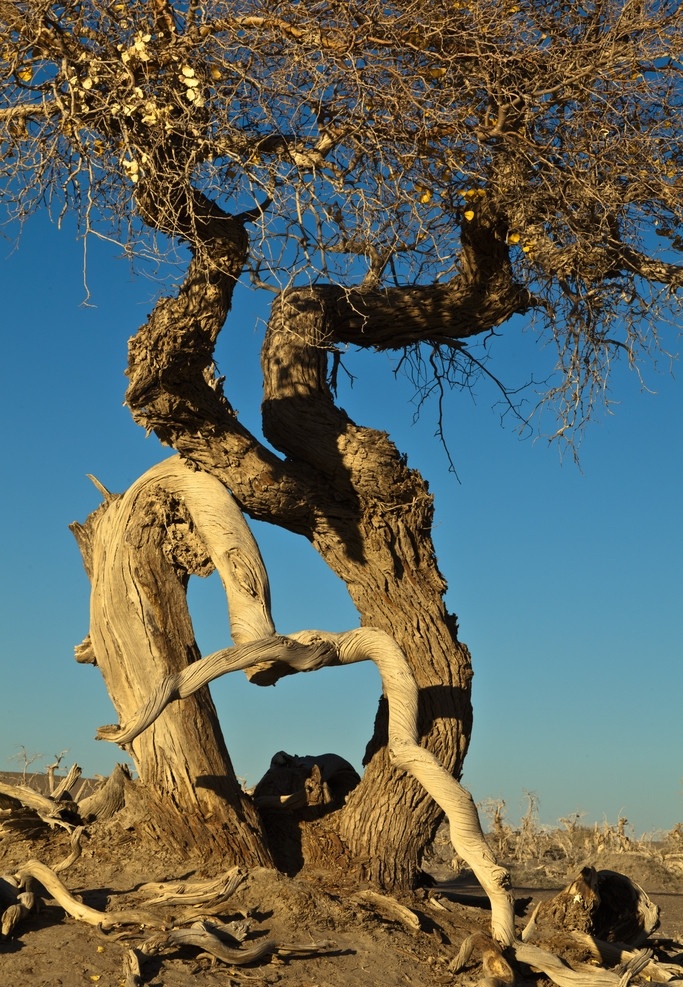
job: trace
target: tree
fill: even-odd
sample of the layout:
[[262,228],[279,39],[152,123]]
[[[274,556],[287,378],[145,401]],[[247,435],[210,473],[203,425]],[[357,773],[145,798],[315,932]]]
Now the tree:
[[[86,236],[114,229],[128,247],[185,245],[191,257],[177,293],[161,299],[130,343],[126,401],[136,421],[178,452],[206,493],[191,507],[184,473],[173,464],[143,478],[122,498],[111,497],[77,534],[100,609],[78,657],[98,662],[123,723],[148,699],[149,682],[173,675],[177,684],[198,656],[183,594],[188,576],[230,558],[237,542],[206,533],[211,504],[227,489],[242,512],[305,536],[345,582],[365,627],[390,637],[407,661],[419,700],[417,727],[422,744],[452,776],[459,776],[470,733],[470,656],[443,601],[444,587],[431,540],[432,500],[426,484],[384,434],[357,425],[335,402],[335,383],[345,345],[398,351],[426,387],[470,386],[485,372],[495,330],[519,316],[556,349],[556,365],[541,406],[553,413],[555,439],[571,443],[608,395],[610,364],[620,356],[635,368],[665,352],[656,329],[673,313],[683,281],[681,147],[673,122],[680,115],[683,18],[678,3],[611,0],[580,5],[558,1],[382,4],[328,0],[317,5],[189,2],[0,2],[5,72],[0,111],[6,209],[15,223],[40,206],[78,212]],[[229,845],[244,863],[268,862],[279,853],[273,824],[267,846],[257,811],[236,783],[208,693],[201,691],[164,713],[131,744],[141,777],[158,801],[152,825],[185,841]],[[363,778],[340,810],[302,828],[307,858],[353,860],[363,876],[388,887],[411,884],[441,812],[420,784],[390,762],[387,702],[381,701]],[[274,296],[262,353],[264,443],[243,428],[213,364],[214,344],[227,318],[235,283],[243,276]],[[258,602],[257,640],[273,635],[262,574],[255,563],[232,579]],[[292,668],[272,655],[253,671],[253,680],[268,683]],[[133,580],[141,608],[132,619],[112,604]],[[332,660],[323,643],[304,639],[312,663]]]

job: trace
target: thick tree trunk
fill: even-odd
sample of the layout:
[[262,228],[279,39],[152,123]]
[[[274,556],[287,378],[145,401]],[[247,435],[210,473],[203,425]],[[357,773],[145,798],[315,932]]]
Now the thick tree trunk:
[[[459,777],[471,730],[469,650],[458,641],[456,620],[443,606],[444,580],[437,568],[431,535],[432,499],[421,476],[409,468],[385,434],[356,426],[334,404],[326,380],[330,316],[327,298],[312,290],[282,296],[274,307],[263,352],[264,384],[264,428],[269,439],[290,456],[304,461],[327,479],[339,509],[318,522],[312,534],[313,544],[347,586],[364,625],[377,627],[391,634],[406,655],[420,692],[418,730],[426,746],[448,770]],[[412,885],[423,853],[439,822],[442,812],[416,781],[392,766],[388,755],[386,706],[382,702],[366,757],[366,769],[360,784],[335,819],[336,829],[363,876],[387,888]]]
[[[504,237],[482,210],[464,233],[460,272],[450,284],[418,288],[409,286],[368,291],[321,286],[289,290],[276,298],[263,351],[264,395],[264,434],[286,458],[276,456],[242,426],[223,394],[211,358],[247,248],[235,220],[212,206],[204,211],[210,218],[201,230],[179,221],[175,232],[184,232],[196,252],[187,278],[177,297],[162,299],[130,345],[127,400],[135,419],[192,463],[223,481],[246,513],[305,535],[346,583],[364,626],[376,626],[392,635],[406,655],[420,690],[419,729],[424,743],[450,773],[459,776],[471,729],[469,652],[458,640],[456,621],[444,608],[445,583],[437,568],[431,539],[432,499],[422,478],[408,467],[385,434],[358,427],[334,404],[327,382],[328,355],[337,342],[384,348],[392,345],[391,327],[398,329],[394,344],[453,343],[499,324],[529,304],[529,297],[511,278]],[[386,747],[386,714],[381,704],[362,782],[333,820],[336,834],[325,852],[357,863],[366,877],[388,887],[410,885],[441,814],[416,781],[391,766]]]
[[[181,495],[173,489],[173,467],[167,461],[146,475],[121,497],[108,496],[104,504],[82,525],[72,525],[92,583],[89,639],[77,650],[79,660],[97,663],[120,719],[126,719],[143,703],[153,684],[199,658],[185,595],[188,574],[213,569],[200,540],[190,530]],[[186,850],[202,846],[204,852],[218,851],[237,864],[270,864],[256,811],[237,783],[207,687],[163,714],[148,731],[125,747],[131,754],[145,789],[138,824],[151,834]]]

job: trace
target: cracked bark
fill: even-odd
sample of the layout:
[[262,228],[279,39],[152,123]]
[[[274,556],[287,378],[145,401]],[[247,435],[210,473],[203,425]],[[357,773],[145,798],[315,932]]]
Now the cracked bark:
[[[151,685],[166,674],[177,672],[200,657],[186,603],[186,586],[189,573],[212,571],[200,540],[189,530],[182,489],[177,486],[171,459],[158,465],[121,496],[111,496],[81,525],[71,525],[91,580],[90,649],[119,717],[124,719],[139,706]],[[202,848],[205,855],[216,851],[241,864],[269,865],[272,861],[261,837],[259,816],[236,780],[210,695],[206,688],[161,716],[150,730],[125,747],[134,759],[143,786],[139,792],[129,785],[124,793],[138,830],[186,852]]]
[[[232,291],[246,256],[246,236],[236,219],[212,211],[178,297],[162,299],[130,345],[127,401],[136,420],[200,468],[221,479],[247,514],[304,534],[346,584],[364,625],[387,630],[405,651],[420,690],[419,730],[423,742],[454,775],[459,777],[471,730],[470,655],[458,638],[456,619],[444,607],[445,582],[437,567],[431,533],[433,502],[424,479],[406,464],[386,434],[358,426],[335,404],[326,380],[329,351],[338,342],[381,348],[447,339],[454,342],[497,325],[530,305],[529,297],[511,279],[504,239],[483,213],[464,232],[460,274],[447,285],[366,290],[324,286],[292,289],[275,298],[262,355],[264,382],[263,422],[265,438],[287,457],[280,460],[240,424],[213,372],[212,351],[230,306]],[[423,850],[435,830],[441,814],[424,790],[404,773],[392,767],[386,750],[387,708],[380,702],[374,733],[366,752],[367,768],[361,783],[335,818],[334,827],[364,876],[386,887],[411,884]]]

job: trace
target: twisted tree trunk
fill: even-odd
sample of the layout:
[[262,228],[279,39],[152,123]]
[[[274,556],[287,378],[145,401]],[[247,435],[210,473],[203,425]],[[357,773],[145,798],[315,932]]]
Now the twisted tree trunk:
[[[186,280],[176,297],[162,299],[130,344],[127,401],[136,420],[189,461],[226,484],[245,513],[305,535],[346,584],[363,623],[390,633],[406,655],[419,689],[419,733],[425,746],[458,778],[471,731],[469,652],[458,640],[456,619],[443,606],[445,583],[437,567],[431,538],[432,498],[423,479],[406,464],[385,433],[358,427],[335,404],[327,383],[328,355],[338,341],[379,348],[423,341],[453,342],[497,325],[527,306],[530,299],[511,279],[504,238],[483,213],[463,237],[461,272],[449,285],[365,290],[322,286],[284,291],[275,301],[263,351],[265,437],[287,458],[278,458],[243,427],[224,396],[212,362],[213,349],[228,312],[234,285],[246,258],[247,241],[240,218],[224,214],[212,203],[202,203],[202,223],[188,224],[179,211],[171,224],[193,244],[194,254]],[[381,702],[362,782],[335,818],[336,852],[354,861],[366,877],[386,887],[411,885],[441,812],[417,782],[389,763],[386,706]],[[216,740],[217,757],[230,774],[228,757]],[[212,713],[206,706],[207,730],[217,732]],[[152,747],[138,757],[155,759]],[[151,209],[144,216],[153,224]]]
[[[188,575],[213,570],[202,543],[189,529],[184,490],[171,460],[150,471],[120,497],[109,496],[84,525],[72,524],[92,585],[89,637],[77,651],[78,660],[98,665],[119,717],[126,720],[144,701],[152,685],[200,658],[187,608],[186,591]],[[137,813],[140,826],[151,835],[185,850],[226,853],[236,862],[253,865],[273,863],[263,841],[257,812],[236,781],[209,691],[205,689],[162,715],[148,731],[125,747],[132,756],[144,787],[145,806]],[[211,508],[211,486],[222,487],[205,474],[206,508]]]

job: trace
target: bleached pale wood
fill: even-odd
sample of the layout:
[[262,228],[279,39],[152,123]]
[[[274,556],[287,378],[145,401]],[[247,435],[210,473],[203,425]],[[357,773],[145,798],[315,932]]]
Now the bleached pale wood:
[[[222,539],[213,531],[215,561],[200,532],[217,526],[213,518],[238,512],[226,489],[210,475],[193,471],[174,456],[147,471],[122,496],[112,496],[81,524],[72,525],[91,583],[89,643],[85,651],[94,657],[120,721],[124,721],[146,701],[151,684],[190,665],[200,657],[187,604],[187,578],[192,575],[208,575],[217,564],[233,598],[240,600],[232,627],[236,637],[273,630],[267,615],[267,583],[257,550],[242,558],[243,537],[232,545],[227,523]],[[208,853],[214,850],[245,866],[273,864],[262,838],[257,811],[236,780],[209,692],[203,689],[167,717],[161,716],[145,734],[132,742],[128,751],[137,769],[139,784],[125,794],[135,811],[135,826],[153,838],[162,837],[183,853],[187,848],[203,846]],[[197,778],[212,778],[212,784],[198,785]],[[247,530],[242,518],[236,522]]]
[[67,869],[82,856],[81,838],[84,830],[84,826],[78,826],[70,835],[71,852],[62,861],[54,865],[53,869],[55,873],[60,873]]
[[188,697],[208,683],[229,672],[245,669],[267,661],[278,662],[293,668],[305,666],[307,670],[333,663],[334,653],[324,641],[313,646],[299,643],[291,638],[274,635],[266,638],[216,652],[163,679],[151,693],[146,703],[122,724],[102,726],[96,732],[97,739],[115,742],[121,745],[129,743],[151,726],[171,702]]
[[475,953],[481,954],[481,962],[485,977],[477,983],[477,987],[500,987],[500,985],[514,983],[515,977],[510,965],[503,955],[499,944],[489,936],[481,932],[475,932],[468,936],[463,942],[457,954],[449,964],[448,968],[449,972],[454,973],[460,972],[468,963]]
[[391,636],[375,628],[360,628],[334,635],[318,631],[299,633],[291,637],[312,644],[320,635],[337,645],[339,663],[344,665],[366,660],[372,660],[379,670],[389,709],[389,753],[394,765],[411,773],[444,811],[449,821],[451,842],[455,850],[469,865],[491,901],[491,924],[494,937],[505,946],[511,944],[515,937],[513,901],[507,870],[498,866],[484,838],[477,810],[471,795],[437,760],[431,752],[420,746],[417,733],[418,689],[405,656]]
[[52,792],[52,798],[56,801],[60,800],[65,794],[70,794],[71,789],[81,776],[82,770],[77,764],[73,764],[65,777],[59,781]]
[[177,457],[172,457],[163,463],[163,486],[184,500],[198,534],[210,552],[211,558],[222,581],[228,605],[231,638],[238,645],[275,635],[275,628],[271,615],[269,579],[261,554],[253,535],[231,493],[216,477],[203,471],[193,470]]
[[140,886],[139,891],[157,896],[148,900],[146,904],[174,904],[195,905],[227,900],[246,878],[246,873],[238,867],[234,867],[221,876],[213,880],[190,882],[179,882],[147,883]]
[[[599,939],[617,940],[634,947],[642,945],[659,925],[659,908],[636,882],[625,875],[607,869],[597,870],[591,866],[585,866],[569,884],[555,895],[538,904],[521,936],[523,942],[528,942],[535,938],[571,932],[586,933]],[[608,913],[612,914],[609,927],[605,926],[601,911],[601,903],[609,903]]]
[[403,905],[394,898],[384,894],[380,894],[370,889],[366,889],[357,893],[354,897],[358,900],[371,904],[383,915],[392,919],[400,921],[409,931],[414,933],[420,931],[420,920],[416,913],[411,909]]
[[142,981],[142,977],[140,963],[136,949],[128,949],[124,955],[123,964],[124,987],[141,987]]
[[125,805],[125,786],[130,780],[130,772],[126,765],[118,764],[104,783],[91,794],[78,802],[79,813],[84,821],[105,820],[110,818]]
[[143,954],[153,955],[166,948],[180,946],[194,946],[228,964],[237,966],[250,964],[277,953],[307,955],[323,953],[335,948],[335,944],[328,940],[307,944],[282,944],[272,939],[265,939],[251,946],[235,948],[227,942],[221,926],[207,921],[198,921],[189,928],[175,928],[161,934],[156,934],[144,942],[139,948]]
[[517,941],[514,945],[514,952],[517,960],[530,966],[534,969],[543,972],[559,987],[621,987],[629,980],[624,980],[623,972],[616,972],[585,964],[570,967],[561,959],[552,953],[534,945]]
[[146,955],[155,955],[164,949],[180,946],[193,946],[230,965],[245,965],[256,962],[278,951],[278,943],[271,939],[265,939],[252,946],[235,948],[229,945],[212,931],[211,927],[206,923],[196,923],[192,928],[175,928],[161,934],[155,934],[140,945],[139,950]]
[[602,964],[625,967],[632,961],[640,958],[645,960],[640,972],[650,981],[664,983],[679,979],[683,980],[683,971],[679,964],[661,963],[653,959],[653,954],[651,950],[632,950],[622,943],[605,942],[582,932],[572,931],[568,933],[568,938],[586,947],[590,952],[595,960]]
[[0,794],[13,798],[24,806],[35,811],[41,820],[51,827],[59,826],[68,830],[73,829],[76,824],[68,822],[62,818],[62,813],[68,804],[64,802],[59,803],[48,797],[44,796],[35,790],[23,785],[17,786],[0,782]]
[[9,938],[18,924],[29,914],[29,909],[21,902],[17,901],[5,909],[0,920],[0,931],[3,937]]
[[85,905],[73,896],[51,868],[37,860],[29,860],[22,865],[17,876],[22,885],[30,878],[37,880],[62,908],[74,918],[88,924],[108,929],[118,925],[135,924],[164,929],[167,924],[161,915],[143,909],[134,909],[105,912]]
[[484,838],[475,804],[469,792],[452,777],[429,751],[419,745],[417,733],[418,689],[405,656],[394,640],[388,634],[373,628],[360,628],[346,632],[332,633],[318,630],[302,631],[285,638],[276,636],[238,648],[227,649],[207,657],[160,683],[146,704],[125,725],[100,728],[98,737],[123,743],[131,740],[154,721],[172,700],[186,696],[222,674],[257,664],[267,680],[284,673],[284,668],[305,671],[328,665],[346,665],[367,660],[373,661],[379,670],[389,709],[389,753],[394,763],[414,776],[444,811],[449,819],[451,839],[455,850],[471,867],[491,901],[493,935],[504,945],[510,944],[515,937],[513,903],[507,871],[498,866]]

